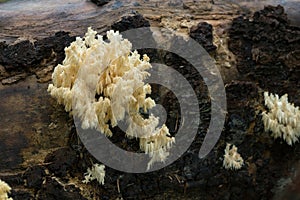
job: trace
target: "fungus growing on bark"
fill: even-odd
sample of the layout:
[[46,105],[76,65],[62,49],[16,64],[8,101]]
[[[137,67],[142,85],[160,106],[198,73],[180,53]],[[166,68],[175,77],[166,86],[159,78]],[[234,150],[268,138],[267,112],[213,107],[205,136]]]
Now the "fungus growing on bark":
[[103,38],[90,28],[83,38],[77,37],[65,51],[66,56],[63,62],[56,67],[52,75],[53,84],[49,84],[48,91],[60,104],[64,104],[66,111],[77,117],[81,120],[83,129],[94,128],[108,136],[112,136],[111,127],[116,127],[119,121],[124,120],[128,121],[128,127],[126,131],[126,136],[132,138],[140,138],[140,148],[151,157],[148,167],[148,170],[153,162],[164,161],[168,155],[168,150],[174,142],[174,138],[170,136],[168,128],[164,125],[158,128],[159,119],[151,114],[148,118],[144,118],[139,111],[142,109],[146,112],[155,106],[154,100],[147,96],[151,91],[151,86],[143,82],[150,74],[146,71],[152,67],[146,54],[141,58],[137,51],[131,51],[132,45],[127,39],[123,39],[119,32],[109,31],[107,33],[108,42],[104,41]]
[[268,107],[269,111],[267,113],[266,111],[262,112],[262,118],[264,125],[265,131],[271,131],[274,138],[282,138],[288,143],[286,144],[292,145],[297,142],[300,135],[300,115],[299,106],[296,107],[292,104],[288,102],[288,95],[286,94],[280,97],[276,93],[275,95],[264,92],[265,105]]
[[3,200],[13,200],[12,198],[8,198],[8,193],[10,193],[11,189],[11,187],[5,182],[1,180],[0,181],[0,199]]
[[243,159],[237,151],[237,147],[234,145],[230,145],[232,144],[227,143],[225,150],[224,158],[223,163],[223,167],[224,165],[225,169],[239,169],[243,166],[244,162]]

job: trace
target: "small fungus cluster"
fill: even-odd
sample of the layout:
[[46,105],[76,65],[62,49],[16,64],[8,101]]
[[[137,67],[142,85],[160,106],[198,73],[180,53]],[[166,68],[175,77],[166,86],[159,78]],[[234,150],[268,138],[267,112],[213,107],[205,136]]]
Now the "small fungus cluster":
[[288,95],[286,94],[280,97],[276,93],[275,95],[264,92],[265,105],[269,108],[269,112],[264,111],[262,114],[263,124],[264,122],[265,131],[271,131],[274,138],[282,138],[288,143],[286,144],[292,145],[297,142],[300,135],[300,114],[299,107],[296,107],[292,104],[288,102]]

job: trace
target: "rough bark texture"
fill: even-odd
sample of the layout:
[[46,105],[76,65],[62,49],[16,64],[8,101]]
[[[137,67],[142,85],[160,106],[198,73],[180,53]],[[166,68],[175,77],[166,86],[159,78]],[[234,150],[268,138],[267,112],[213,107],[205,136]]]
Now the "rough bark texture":
[[269,6],[265,8],[265,9],[255,13],[251,21],[247,18],[239,17],[234,20],[232,26],[229,31],[229,37],[231,38],[229,42],[229,49],[237,56],[237,68],[239,72],[249,79],[258,83],[260,87],[268,91],[282,95],[289,91],[292,101],[299,105],[300,101],[299,79],[300,75],[300,64],[299,60],[300,56],[300,28],[298,27],[291,26],[282,6],[273,7]]

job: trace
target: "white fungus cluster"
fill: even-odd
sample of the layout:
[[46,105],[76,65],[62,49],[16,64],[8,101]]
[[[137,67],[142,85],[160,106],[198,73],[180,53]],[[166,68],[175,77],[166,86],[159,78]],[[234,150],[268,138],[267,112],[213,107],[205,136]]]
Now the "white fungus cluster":
[[262,118],[264,125],[265,131],[271,131],[274,138],[282,138],[288,143],[286,144],[292,145],[297,142],[300,135],[300,115],[299,106],[296,107],[292,104],[288,102],[288,95],[286,94],[280,97],[276,94],[274,95],[264,91],[264,95],[265,105],[269,108],[269,112],[264,111],[262,114]]
[[223,167],[226,169],[230,169],[234,170],[239,169],[243,166],[244,162],[243,159],[237,151],[237,147],[234,145],[233,144],[231,148],[231,144],[227,143],[225,150],[224,158],[223,163]]
[[0,181],[0,199],[3,200],[13,200],[13,199],[8,197],[8,193],[10,193],[11,189],[11,187],[5,182],[1,180]]
[[88,182],[95,180],[95,178],[98,182],[100,184],[104,185],[105,171],[105,165],[101,165],[97,163],[93,165],[92,168],[88,168],[86,173],[84,174],[85,178],[86,179],[82,182],[85,183],[90,183]]
[[168,150],[174,142],[174,138],[170,136],[168,128],[164,125],[158,128],[159,118],[152,115],[145,119],[140,113],[140,108],[146,112],[155,106],[155,102],[149,97],[145,96],[151,93],[151,86],[144,83],[144,79],[151,75],[147,71],[151,66],[149,57],[145,54],[141,60],[137,51],[131,52],[132,45],[127,39],[123,39],[119,32],[109,31],[107,33],[108,42],[104,41],[103,38],[90,28],[83,38],[77,37],[65,51],[66,56],[63,62],[56,67],[52,75],[53,84],[49,84],[48,91],[60,104],[64,104],[66,111],[81,119],[83,129],[94,128],[109,136],[113,134],[110,127],[115,127],[119,121],[124,120],[128,121],[128,127],[126,131],[126,136],[132,138],[140,138],[140,148],[151,157],[148,168],[155,162],[164,161],[169,154]]

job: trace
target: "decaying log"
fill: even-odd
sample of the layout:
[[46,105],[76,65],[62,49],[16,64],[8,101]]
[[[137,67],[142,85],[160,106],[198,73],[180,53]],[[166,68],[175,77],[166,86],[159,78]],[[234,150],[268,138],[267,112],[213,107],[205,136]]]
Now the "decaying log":
[[[269,7],[257,14],[253,21],[253,10],[264,8],[262,4],[233,3],[220,0],[210,1],[170,0],[166,1],[152,0],[121,1],[117,0],[91,1],[74,0],[24,1],[11,0],[4,3],[0,1],[0,148],[0,178],[10,184],[13,189],[11,196],[18,199],[46,199],[50,197],[66,199],[83,199],[92,197],[103,199],[122,197],[131,199],[156,197],[162,199],[195,199],[198,195],[200,199],[227,197],[233,199],[239,199],[241,194],[247,194],[249,199],[268,198],[274,195],[270,188],[276,188],[275,182],[286,173],[299,157],[299,145],[292,149],[286,146],[280,146],[279,142],[270,141],[270,137],[258,135],[263,131],[256,108],[262,107],[261,90],[277,87],[274,91],[289,92],[293,95],[292,100],[299,105],[299,66],[297,60],[299,53],[299,28],[293,27],[298,17],[290,9],[295,3],[286,4],[288,16],[292,21],[291,25],[279,7]],[[172,166],[163,171],[137,176],[133,174],[125,174],[111,169],[107,170],[107,178],[103,187],[96,184],[86,185],[82,184],[83,174],[94,160],[77,138],[72,118],[47,94],[47,87],[54,67],[64,59],[64,49],[78,36],[83,36],[89,26],[101,34],[111,29],[122,30],[144,26],[156,26],[176,30],[178,34],[191,37],[203,45],[215,60],[226,86],[228,102],[228,117],[220,141],[212,153],[206,159],[199,161],[196,153],[205,133],[210,116],[210,101],[205,86],[192,70],[181,69],[182,60],[175,57],[166,58],[172,66],[186,77],[190,77],[199,94],[202,125],[199,131],[199,137],[188,152]],[[229,141],[236,141],[248,164],[240,172],[232,173],[220,170],[224,144]],[[274,33],[273,24],[265,25],[271,21],[281,28],[277,30],[279,39],[260,38],[255,35],[267,37]],[[170,96],[162,101],[171,108],[175,106],[176,97],[170,92],[165,92]],[[265,48],[266,43],[282,42],[278,51]],[[171,116],[170,123],[175,131],[178,126],[179,115]],[[183,193],[201,185],[201,191],[191,192],[190,196]],[[275,75],[269,71],[273,66],[282,73]],[[168,54],[154,54],[154,59],[160,59]],[[272,50],[276,53],[276,58],[272,58]],[[277,82],[271,82],[273,74]],[[121,143],[120,138],[111,138]],[[268,82],[264,83],[266,72]],[[170,191],[180,191],[174,195]],[[256,28],[253,32],[249,27]],[[295,152],[295,158],[290,152]]]

